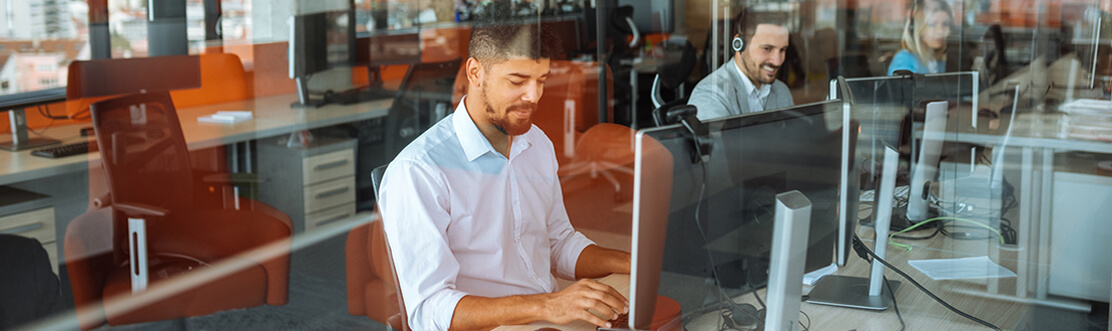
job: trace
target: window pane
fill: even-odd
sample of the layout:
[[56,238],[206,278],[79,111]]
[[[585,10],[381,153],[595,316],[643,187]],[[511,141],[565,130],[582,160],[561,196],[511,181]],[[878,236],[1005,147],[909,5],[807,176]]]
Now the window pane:
[[68,63],[76,59],[87,59],[89,55],[87,19],[88,8],[84,0],[0,0],[0,95],[33,91],[65,85]]

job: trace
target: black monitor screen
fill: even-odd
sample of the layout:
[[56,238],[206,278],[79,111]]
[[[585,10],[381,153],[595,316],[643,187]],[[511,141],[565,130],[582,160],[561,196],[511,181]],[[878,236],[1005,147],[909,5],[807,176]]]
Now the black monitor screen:
[[618,6],[631,6],[634,8],[633,19],[638,29],[642,34],[655,33],[671,33],[674,29],[674,5],[673,0],[618,0]]
[[354,11],[347,10],[298,15],[294,16],[291,28],[290,51],[290,78],[305,77],[328,69],[351,66],[355,58]]
[[[664,259],[661,293],[672,298],[688,298],[692,296],[673,277],[689,277],[712,278],[716,270],[721,285],[726,288],[751,288],[766,285],[771,245],[776,194],[798,189],[813,202],[806,270],[812,271],[829,265],[832,261],[840,210],[838,206],[841,181],[842,133],[842,102],[836,100],[763,112],[734,116],[707,122],[712,144],[709,163],[692,163],[694,145],[683,127],[676,125],[644,130],[645,134],[661,142],[674,156],[674,176]],[[701,304],[703,297],[677,300],[688,309]]]

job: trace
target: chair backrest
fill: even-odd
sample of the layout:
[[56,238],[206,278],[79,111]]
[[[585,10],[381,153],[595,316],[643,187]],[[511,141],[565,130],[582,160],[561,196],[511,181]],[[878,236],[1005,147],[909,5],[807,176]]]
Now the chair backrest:
[[112,200],[156,206],[170,210],[194,207],[193,178],[189,153],[175,108],[168,91],[129,95],[97,102],[90,106],[98,147]]
[[[400,328],[401,331],[409,331],[408,321],[404,301],[400,287],[395,265],[390,247],[388,237],[387,239],[383,230],[378,230],[382,232],[382,237],[385,248],[385,251],[389,261],[389,267],[393,278],[392,283],[397,294],[396,296],[398,301],[399,312],[397,314],[400,320],[396,321],[391,321],[393,327]],[[381,181],[383,180],[384,174],[389,164],[387,164],[375,168],[372,172],[371,176],[376,200],[380,198]],[[373,232],[371,236],[376,236]]]
[[657,73],[653,83],[652,92],[652,97],[654,108],[658,108],[667,103],[660,94],[663,89],[673,90],[677,97],[673,101],[683,99],[684,91],[678,90],[682,85],[695,67],[696,52],[694,47],[687,39],[675,38],[660,43],[654,46],[654,56],[658,62]]
[[1006,54],[1006,48],[1005,41],[1001,26],[998,24],[992,24],[986,31],[982,41],[982,53],[985,71],[982,75],[982,83],[986,86],[990,86],[1009,74],[1009,65]]

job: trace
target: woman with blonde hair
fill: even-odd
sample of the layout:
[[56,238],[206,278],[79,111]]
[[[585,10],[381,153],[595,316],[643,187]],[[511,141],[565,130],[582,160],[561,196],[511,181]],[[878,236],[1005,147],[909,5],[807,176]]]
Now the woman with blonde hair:
[[945,71],[946,44],[953,22],[953,14],[948,3],[943,0],[916,0],[906,23],[902,38],[900,50],[893,58],[888,68],[888,74],[892,75],[896,70],[908,70],[915,73],[937,73]]

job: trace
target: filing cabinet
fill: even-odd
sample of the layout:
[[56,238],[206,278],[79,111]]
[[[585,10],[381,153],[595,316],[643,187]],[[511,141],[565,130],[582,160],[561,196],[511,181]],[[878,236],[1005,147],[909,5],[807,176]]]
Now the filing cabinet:
[[56,231],[55,218],[50,196],[4,186],[0,186],[0,234],[8,234],[37,239],[41,243],[49,258],[54,273],[58,275],[58,247],[56,239]]
[[258,170],[263,179],[259,186],[259,196],[260,200],[290,215],[296,233],[308,231],[355,214],[356,193],[355,170],[356,140],[318,136],[307,146],[286,147],[286,137],[267,138],[258,141]]

